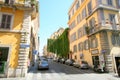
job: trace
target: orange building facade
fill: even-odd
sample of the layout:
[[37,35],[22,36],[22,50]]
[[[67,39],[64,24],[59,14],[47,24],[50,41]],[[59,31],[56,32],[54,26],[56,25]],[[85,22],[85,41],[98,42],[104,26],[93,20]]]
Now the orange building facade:
[[[120,54],[119,51],[112,53],[113,52],[113,48],[117,47],[118,49],[120,46],[120,29],[119,16],[120,0],[74,0],[74,1],[68,12],[69,18],[68,24],[70,29],[69,35],[70,45],[70,55],[69,57],[80,63],[82,62],[80,61],[87,61],[89,65],[89,66],[93,68],[95,65],[99,65],[100,66],[104,65],[109,72],[113,71],[116,72],[117,72],[117,68],[118,66],[117,62],[120,58]],[[117,56],[116,54],[117,52]]]

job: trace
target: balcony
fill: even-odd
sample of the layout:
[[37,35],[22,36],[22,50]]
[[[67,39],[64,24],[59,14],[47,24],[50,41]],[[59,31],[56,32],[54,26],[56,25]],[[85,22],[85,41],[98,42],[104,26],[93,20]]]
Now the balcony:
[[35,8],[37,7],[33,7],[37,5],[37,0],[0,0],[0,3],[1,7],[7,7],[5,6],[10,7],[14,7],[18,9],[26,9],[24,10],[29,9],[27,10],[31,9],[30,10]]
[[[87,17],[87,19],[97,10],[102,8],[107,10],[118,11],[119,11],[119,7],[118,9],[117,5],[108,5],[107,0],[96,0],[95,4],[96,3],[95,7],[94,5],[91,11],[90,9],[90,12],[88,12]],[[113,0],[113,1],[114,1],[115,0]]]
[[86,31],[88,35],[91,35],[103,30],[117,31],[120,31],[120,24],[116,23],[112,23],[112,22],[105,20],[107,21],[103,20],[105,21],[101,21],[100,23],[94,25],[94,27],[87,27]]

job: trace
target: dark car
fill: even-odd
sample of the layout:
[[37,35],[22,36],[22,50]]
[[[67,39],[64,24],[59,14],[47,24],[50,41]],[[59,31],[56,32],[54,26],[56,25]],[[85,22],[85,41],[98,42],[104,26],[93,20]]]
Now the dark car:
[[89,66],[87,62],[86,61],[82,61],[81,64],[80,68],[83,69],[89,69]]
[[49,66],[48,61],[44,60],[43,60],[39,62],[38,65],[38,70],[41,69],[49,69]]
[[65,62],[65,64],[72,66],[75,61],[72,59],[67,59]]

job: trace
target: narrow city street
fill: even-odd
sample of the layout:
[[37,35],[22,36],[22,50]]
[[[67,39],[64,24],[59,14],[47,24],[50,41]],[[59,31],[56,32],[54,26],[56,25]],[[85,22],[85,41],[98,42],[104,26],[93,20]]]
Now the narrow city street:
[[51,61],[49,61],[50,68],[48,69],[50,70],[37,70],[37,69],[36,67],[32,67],[26,78],[14,78],[2,79],[4,78],[0,79],[1,80],[120,80],[120,77],[119,79],[116,75],[115,77],[112,73],[96,73],[89,69],[90,70],[83,70],[76,68],[75,68],[72,66],[70,66],[63,64]]

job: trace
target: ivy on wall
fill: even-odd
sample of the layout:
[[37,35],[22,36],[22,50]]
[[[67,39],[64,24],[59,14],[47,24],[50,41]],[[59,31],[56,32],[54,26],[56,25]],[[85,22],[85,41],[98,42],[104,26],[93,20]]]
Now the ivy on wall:
[[66,28],[62,34],[61,36],[60,36],[56,39],[48,39],[47,44],[47,50],[48,52],[52,52],[60,56],[61,57],[67,57],[69,53],[69,41],[68,34],[69,28]]

